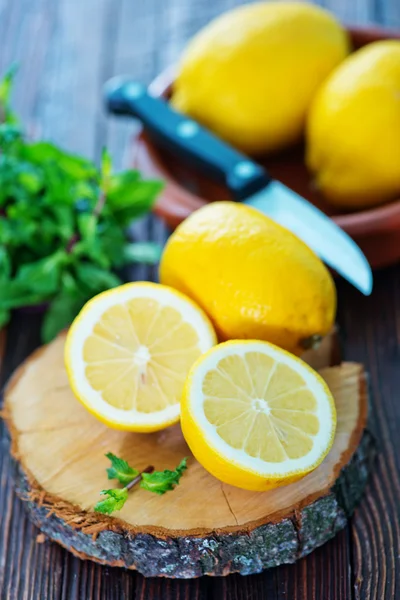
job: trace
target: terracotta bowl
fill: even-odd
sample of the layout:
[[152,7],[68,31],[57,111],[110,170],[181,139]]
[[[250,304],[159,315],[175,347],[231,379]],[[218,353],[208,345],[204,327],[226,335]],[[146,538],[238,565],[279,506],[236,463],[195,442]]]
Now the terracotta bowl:
[[[372,266],[376,268],[385,266],[400,260],[400,199],[375,208],[346,214],[340,213],[326,203],[322,197],[312,188],[309,174],[304,164],[304,148],[300,146],[278,155],[261,158],[260,162],[265,165],[273,176],[287,185],[318,206],[333,218],[345,231],[351,235],[364,251]],[[221,186],[209,180],[158,147],[142,130],[133,141],[133,164],[147,176],[162,178],[167,184],[155,208],[155,212],[173,228],[194,211],[209,201],[228,199],[228,191]],[[393,38],[400,39],[400,33],[376,28],[350,28],[349,32],[355,49],[377,40]],[[174,79],[174,70],[170,67],[153,81],[150,88],[152,93],[157,96],[169,97]]]

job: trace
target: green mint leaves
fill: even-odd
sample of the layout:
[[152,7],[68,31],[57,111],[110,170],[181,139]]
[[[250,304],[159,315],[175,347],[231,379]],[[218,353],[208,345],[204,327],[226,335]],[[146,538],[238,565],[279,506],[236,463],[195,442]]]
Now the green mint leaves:
[[182,474],[187,468],[187,457],[182,460],[175,470],[169,470],[149,472],[140,472],[132,467],[123,459],[111,453],[107,453],[106,457],[111,461],[111,465],[107,470],[108,479],[116,479],[126,487],[120,488],[116,488],[102,491],[101,494],[108,496],[95,504],[94,511],[109,515],[123,507],[127,499],[131,483],[140,483],[141,488],[160,495],[172,490],[179,484]]
[[107,150],[103,151],[100,168],[87,159],[65,152],[53,144],[44,141],[32,142],[26,140],[20,125],[11,110],[10,101],[14,70],[10,70],[0,83],[0,327],[7,324],[12,310],[32,305],[43,305],[48,308],[43,322],[42,337],[46,343],[71,322],[87,300],[98,293],[122,283],[121,269],[135,261],[154,265],[160,258],[160,248],[153,243],[135,243],[128,239],[126,232],[128,226],[151,209],[162,187],[160,182],[143,180],[139,172],[129,170],[114,174],[111,158]]
[[104,500],[100,500],[95,506],[95,511],[100,513],[109,515],[114,511],[122,509],[128,497],[128,491],[125,487],[121,489],[115,489],[103,490],[100,494],[108,496]]
[[159,471],[155,471],[152,473],[143,473],[141,482],[140,483],[140,487],[146,490],[162,495],[168,491],[173,490],[175,486],[179,484],[180,479],[183,473],[187,468],[187,458],[184,458],[174,471],[169,470]]
[[111,453],[107,453],[106,456],[111,462],[111,467],[107,468],[108,480],[117,479],[121,484],[125,485],[131,482],[139,473],[139,471],[130,467],[128,463],[123,459],[118,457]]

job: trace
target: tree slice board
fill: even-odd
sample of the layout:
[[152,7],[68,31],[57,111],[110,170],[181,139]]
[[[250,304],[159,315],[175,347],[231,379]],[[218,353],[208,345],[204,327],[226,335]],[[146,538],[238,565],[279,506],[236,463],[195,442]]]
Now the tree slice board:
[[[202,468],[192,456],[177,425],[154,434],[137,434],[109,429],[89,414],[75,398],[70,389],[63,362],[65,333],[50,344],[36,351],[14,374],[5,392],[5,417],[11,433],[13,454],[16,465],[17,491],[24,501],[33,520],[46,535],[80,557],[109,565],[136,569],[146,576],[160,576],[188,578],[204,575],[249,574],[283,563],[294,562],[331,538],[345,525],[364,489],[374,453],[374,440],[366,428],[368,407],[366,377],[362,364],[346,363],[320,370],[335,398],[338,416],[338,426],[333,448],[321,466],[301,480],[291,485],[263,493],[246,491],[221,483]],[[153,463],[157,469],[174,468],[184,456],[189,456],[188,468],[175,490],[160,497],[135,487],[122,511],[111,517],[92,512],[101,490],[111,486],[105,474],[108,461],[103,454],[109,451],[123,457],[140,470]],[[332,358],[332,340],[327,339],[318,353],[308,354],[309,361],[317,365]]]

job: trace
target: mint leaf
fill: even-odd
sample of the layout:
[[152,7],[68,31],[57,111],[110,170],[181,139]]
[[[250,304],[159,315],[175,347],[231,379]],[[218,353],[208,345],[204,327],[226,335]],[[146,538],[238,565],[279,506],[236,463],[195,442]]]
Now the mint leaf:
[[160,245],[153,242],[137,242],[126,245],[124,249],[124,259],[126,263],[141,263],[153,265],[159,262],[162,253],[162,249]]
[[9,257],[5,247],[0,246],[0,329],[7,324],[10,318],[10,311],[5,308],[6,307],[1,308],[1,299],[3,295],[3,290],[6,286],[9,287],[10,285],[9,279],[11,274],[11,265]]
[[111,288],[121,285],[122,281],[117,275],[107,270],[88,263],[81,262],[77,264],[75,269],[77,278],[84,288],[88,290],[90,296],[94,295]]
[[[15,74],[17,69],[16,65],[12,65],[0,81],[0,123],[7,125],[12,125],[17,126],[17,120],[10,107],[11,92]],[[6,145],[9,146],[8,142]]]
[[97,237],[92,240],[93,241],[83,240],[78,241],[73,247],[72,252],[73,256],[83,261],[87,260],[106,270],[110,270],[113,263],[111,256],[107,255],[104,249],[102,240]]
[[10,100],[12,87],[15,75],[18,67],[14,64],[8,70],[0,82],[0,104],[4,107],[8,107]]
[[81,157],[66,152],[51,143],[45,142],[38,142],[25,145],[21,154],[22,158],[36,165],[44,166],[48,169],[54,170],[54,173],[60,170],[74,179],[89,178],[95,178],[96,174],[96,168],[91,162]]
[[79,291],[74,294],[64,289],[59,295],[54,298],[45,314],[42,325],[41,334],[42,340],[45,344],[49,342],[64,329],[70,325],[85,303],[87,298],[83,297],[79,292]]
[[[128,244],[126,234],[121,226],[111,220],[111,219],[106,221],[103,220],[99,223],[98,228],[99,235],[96,239],[97,243],[97,249],[101,252],[102,256],[105,256],[115,268],[121,268],[125,263],[123,256],[125,244]],[[96,260],[99,265],[103,266],[105,265]]]
[[133,171],[125,171],[115,175],[111,178],[110,187],[107,194],[107,203],[112,209],[118,222],[123,226],[127,226],[133,220],[143,215],[153,208],[156,198],[164,186],[160,181],[142,180],[137,172]]
[[16,308],[38,304],[44,301],[41,294],[31,292],[25,282],[21,280],[10,279],[1,282],[0,307],[0,310],[8,311]]
[[109,188],[110,180],[112,172],[112,161],[107,149],[103,148],[101,160],[101,187],[104,192],[107,192]]
[[5,280],[9,278],[11,274],[11,265],[9,256],[5,247],[1,246],[0,247],[0,282]]
[[56,333],[69,325],[87,300],[99,293],[122,284],[121,279],[114,273],[88,263],[83,262],[79,262],[72,266],[71,273],[67,272],[63,273],[62,278],[62,284],[63,290],[55,299],[52,303],[49,310],[50,314],[46,315],[43,326],[43,334],[46,340],[49,340],[50,332]]
[[116,479],[125,486],[132,481],[139,473],[139,471],[130,467],[127,461],[118,457],[111,452],[104,455],[109,459],[111,463],[111,467],[107,468],[108,479]]
[[26,191],[30,194],[37,194],[42,188],[43,184],[43,180],[36,171],[32,169],[31,171],[27,170],[18,173],[18,183],[25,188]]
[[91,213],[82,213],[77,217],[78,228],[81,238],[91,244],[95,239],[97,231],[97,218]]
[[9,122],[9,120],[5,121],[7,122],[0,123],[0,148],[6,149],[11,146],[21,138],[21,129],[19,125],[13,122]]
[[152,473],[143,473],[140,487],[144,489],[155,493],[161,495],[168,491],[173,490],[175,486],[179,484],[180,479],[183,473],[187,468],[187,458],[184,458],[175,470],[155,471]]
[[58,250],[52,255],[30,264],[22,265],[18,271],[16,277],[16,282],[20,282],[26,289],[35,294],[42,295],[44,298],[58,291],[62,267],[68,260],[66,252],[62,250]]
[[110,489],[101,491],[101,494],[109,496],[105,499],[100,501],[95,505],[94,510],[101,513],[110,515],[114,511],[122,509],[128,497],[128,491],[125,487],[121,489]]
[[10,318],[10,312],[6,310],[0,309],[0,329],[4,327],[8,322]]
[[74,277],[70,272],[66,271],[62,275],[61,280],[62,290],[75,296],[80,295],[83,299],[85,296],[80,289],[78,283]]
[[72,274],[65,270],[61,277],[61,289],[57,296],[52,300],[43,320],[41,333],[44,343],[51,341],[57,334],[70,325],[76,316],[90,296],[83,293]]

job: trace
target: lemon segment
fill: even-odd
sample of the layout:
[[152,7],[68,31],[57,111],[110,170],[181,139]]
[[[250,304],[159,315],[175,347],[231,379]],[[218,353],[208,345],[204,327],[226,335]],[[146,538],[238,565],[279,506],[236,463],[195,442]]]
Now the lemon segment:
[[326,384],[321,377],[300,359],[268,343],[256,341],[230,341],[217,346],[198,359],[190,371],[183,394],[181,423],[184,435],[194,455],[205,468],[222,481],[243,488],[261,491],[290,483],[306,475],[320,464],[332,445],[336,426],[336,413],[333,398]]
[[76,396],[91,413],[111,427],[137,431],[154,431],[165,427],[179,420],[179,404],[186,375],[198,357],[216,343],[215,333],[205,314],[193,303],[183,295],[165,286],[142,282],[122,286],[100,294],[87,303],[72,325],[68,333],[65,351],[65,362],[71,385]]

